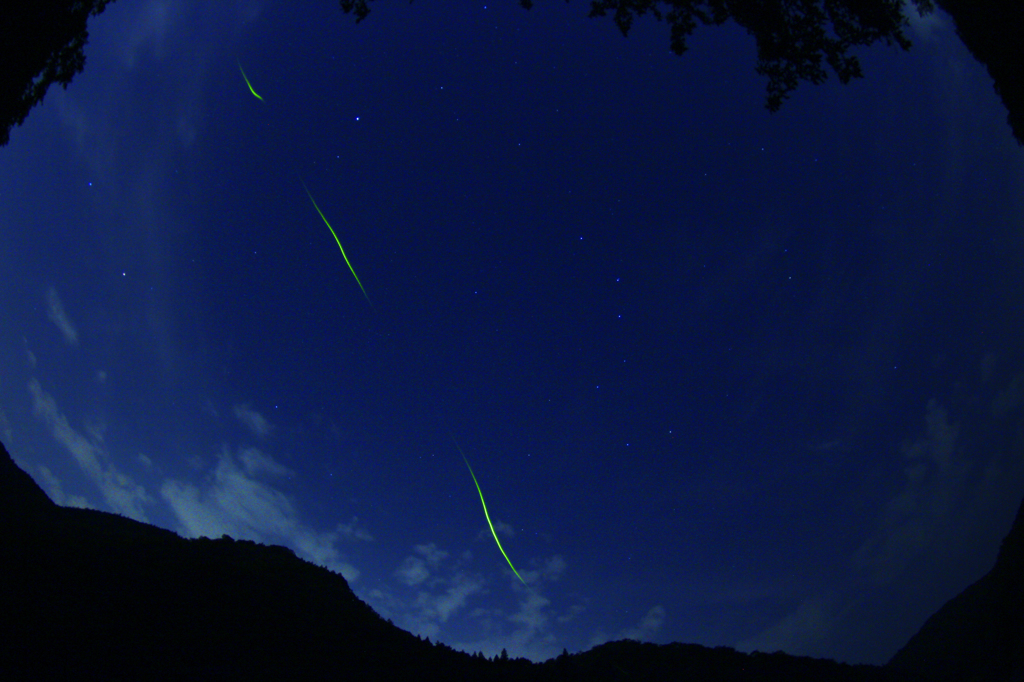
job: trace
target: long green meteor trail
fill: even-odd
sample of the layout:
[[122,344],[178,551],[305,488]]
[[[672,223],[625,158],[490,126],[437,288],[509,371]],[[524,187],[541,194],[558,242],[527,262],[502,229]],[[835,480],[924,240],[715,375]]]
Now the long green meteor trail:
[[372,304],[350,262],[346,255],[337,235],[316,203],[308,189],[303,182],[303,186],[314,207],[329,229],[339,248],[344,259],[366,299],[372,307]]
[[262,101],[263,99],[253,88],[239,62],[238,65],[242,76],[249,90],[253,96]]
[[512,570],[524,585],[526,584],[515,568],[502,547],[490,518],[483,495],[474,473],[465,455],[455,440],[453,435],[453,441],[463,458],[471,475],[479,495],[485,516],[493,536],[499,549]]

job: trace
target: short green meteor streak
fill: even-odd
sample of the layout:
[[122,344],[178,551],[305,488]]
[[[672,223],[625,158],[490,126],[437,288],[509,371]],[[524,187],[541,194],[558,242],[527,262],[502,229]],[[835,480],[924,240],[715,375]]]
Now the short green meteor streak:
[[518,573],[502,547],[490,518],[483,495],[474,473],[466,457],[453,436],[453,441],[463,458],[472,477],[477,490],[480,497],[485,517],[488,523],[493,536],[500,551],[517,577],[525,585],[526,583]]
[[351,264],[348,259],[337,235],[319,208],[305,184],[302,184],[314,207],[331,232],[342,254],[344,259],[366,299],[372,305],[372,304]]
[[248,88],[253,96],[262,101],[263,99],[253,88],[239,62],[238,65],[241,73],[245,81]]

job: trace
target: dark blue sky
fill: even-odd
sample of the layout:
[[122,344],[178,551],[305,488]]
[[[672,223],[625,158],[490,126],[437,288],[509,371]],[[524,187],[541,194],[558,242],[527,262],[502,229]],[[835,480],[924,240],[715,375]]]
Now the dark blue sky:
[[[67,91],[53,90],[0,152],[0,348],[0,428],[10,452],[58,503],[111,510],[192,536],[227,534],[281,545],[345,575],[358,595],[395,624],[462,649],[541,659],[618,638],[693,642],[878,663],[886,661],[937,607],[987,570],[1024,492],[1024,454],[1018,439],[1024,390],[1020,273],[1024,249],[1024,159],[984,70],[963,49],[943,14],[913,22],[911,53],[880,47],[861,51],[865,80],[801,87],[776,115],[766,111],[751,38],[735,27],[699,30],[683,58],[670,54],[666,26],[641,20],[625,40],[609,20],[587,20],[585,3],[541,3],[528,13],[511,1],[382,5],[358,26],[333,3],[119,1],[91,24],[86,68]],[[456,441],[472,465],[518,581],[496,547]],[[336,232],[370,299],[365,298],[302,184]]]

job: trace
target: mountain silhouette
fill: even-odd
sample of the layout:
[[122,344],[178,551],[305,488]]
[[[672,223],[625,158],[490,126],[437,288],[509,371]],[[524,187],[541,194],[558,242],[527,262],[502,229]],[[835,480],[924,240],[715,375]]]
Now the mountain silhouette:
[[1024,552],[1024,505],[991,573],[942,608],[887,666],[850,665],[828,660],[677,643],[662,645],[623,640],[538,663],[501,656],[491,660],[419,638],[387,622],[355,596],[343,576],[297,558],[290,549],[234,539],[185,539],[172,532],[106,512],[56,506],[0,445],[0,679],[205,680],[306,680],[335,678],[385,680],[632,680],[908,682],[935,679],[1020,680],[1023,635],[1020,577]]
[[995,565],[990,572],[941,607],[890,661],[886,666],[893,669],[918,671],[938,680],[977,681],[1024,681],[1024,501],[1010,531],[1003,541]]
[[226,538],[186,540],[172,532],[109,513],[56,506],[0,445],[0,666],[0,679],[286,679],[315,679],[330,669],[339,675],[383,679],[433,679],[420,673],[424,668],[442,671],[471,659],[467,655],[430,644],[386,622],[355,596],[342,576],[299,559],[288,548]]

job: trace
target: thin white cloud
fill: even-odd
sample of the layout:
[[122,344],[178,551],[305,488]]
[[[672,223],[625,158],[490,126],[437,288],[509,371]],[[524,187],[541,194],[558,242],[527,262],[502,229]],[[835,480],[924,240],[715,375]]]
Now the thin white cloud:
[[[935,538],[950,531],[957,510],[962,505],[970,466],[958,453],[959,425],[950,422],[946,410],[931,399],[926,408],[924,434],[901,448],[904,461],[902,488],[888,500],[880,515],[877,528],[853,554],[851,562],[854,572],[866,576],[876,585],[890,584],[905,573],[909,564],[924,553]],[[736,644],[737,649],[747,651],[758,650],[768,652],[780,650],[796,655],[822,656],[827,653],[842,624],[843,612],[850,604],[838,604],[833,596],[806,595],[794,610],[756,635]]]
[[440,549],[433,543],[416,545],[414,549],[425,558],[428,564],[435,567],[440,565],[442,561],[449,556],[448,552]]
[[407,556],[394,573],[399,582],[410,587],[422,584],[431,576],[431,569],[437,569],[449,555],[447,551],[439,549],[434,543],[419,544],[414,547],[416,555]]
[[353,541],[362,541],[371,542],[375,540],[372,534],[359,524],[357,516],[353,516],[349,523],[340,523],[336,526],[336,530],[340,537]]
[[743,652],[759,651],[771,653],[780,650],[798,655],[812,655],[811,652],[820,653],[828,642],[834,627],[835,619],[829,601],[819,598],[810,598],[803,601],[795,610],[754,637],[738,643],[735,648]]
[[623,637],[643,641],[650,641],[660,630],[664,622],[666,615],[666,609],[661,605],[655,605],[648,611],[634,627],[626,629],[623,633]]
[[219,419],[220,415],[219,411],[214,404],[209,398],[206,398],[203,403],[202,410],[204,413],[214,418],[215,419]]
[[107,427],[105,421],[89,421],[87,422],[83,422],[83,427],[93,441],[98,444],[103,444]]
[[635,625],[627,627],[620,631],[615,636],[610,636],[603,631],[599,631],[592,635],[589,642],[591,648],[610,641],[626,639],[641,641],[651,641],[663,625],[666,615],[666,609],[661,605],[654,605],[645,614]]
[[547,559],[540,561],[537,568],[533,569],[522,570],[520,573],[527,584],[532,585],[540,583],[541,581],[552,582],[559,580],[566,569],[566,563],[560,555],[555,555]]
[[[741,650],[784,651],[795,655],[834,656],[836,641],[848,635],[850,613],[858,613],[865,597],[864,585],[907,585],[920,579],[911,569],[921,565],[921,557],[961,557],[977,549],[976,538],[979,528],[991,526],[991,514],[1003,500],[1011,510],[1019,503],[1019,483],[1024,477],[1024,460],[1011,453],[985,452],[986,459],[972,464],[963,451],[959,425],[936,400],[927,402],[922,435],[900,448],[903,461],[902,484],[881,510],[876,529],[851,556],[851,568],[860,586],[854,595],[805,595],[793,611],[751,638],[735,645]],[[1003,419],[1020,406],[1012,396],[1024,382],[1017,376],[992,403],[992,414]]]
[[[76,345],[78,341],[78,334],[76,329],[66,312],[62,302],[54,286],[49,286],[46,296],[47,312],[48,319],[55,324],[68,345]],[[34,365],[34,356],[31,363]]]
[[583,604],[573,604],[566,612],[556,616],[556,621],[561,624],[567,623],[573,620],[587,610]]
[[550,604],[550,600],[536,591],[530,591],[520,600],[518,611],[509,617],[509,621],[518,626],[513,637],[524,643],[533,640],[537,633],[546,629],[549,619],[547,608]]
[[[404,558],[394,572],[395,578],[402,586],[416,590],[413,597],[402,597],[388,591],[378,589],[370,594],[374,606],[381,615],[393,618],[399,626],[421,636],[437,637],[446,622],[467,606],[470,597],[484,590],[486,583],[482,577],[468,572],[464,566],[473,556],[467,553],[449,565],[444,564],[451,554],[432,543],[425,543],[414,546],[414,553]],[[448,575],[439,574],[443,569]]]
[[478,576],[458,573],[449,580],[449,585],[442,595],[430,595],[426,593],[420,593],[421,600],[417,602],[425,606],[424,616],[434,615],[442,623],[446,622],[456,611],[465,607],[470,596],[481,591],[484,586],[484,580]]
[[244,448],[238,453],[238,458],[242,464],[246,474],[251,477],[263,475],[275,477],[286,476],[293,476],[294,472],[276,462],[270,457],[257,448]]
[[558,654],[564,646],[558,643],[558,639],[552,628],[552,623],[563,624],[569,622],[586,609],[579,601],[571,605],[561,612],[553,606],[551,601],[544,593],[544,584],[561,580],[567,569],[567,563],[561,555],[554,555],[548,558],[536,559],[531,562],[536,567],[522,572],[523,577],[529,585],[529,589],[522,588],[517,584],[513,584],[517,597],[517,610],[504,619],[511,625],[511,631],[501,636],[491,636],[487,641],[475,644],[469,649],[478,648],[482,651],[496,650],[501,642],[507,643],[509,655],[525,657],[536,661],[545,660]]
[[164,56],[167,37],[175,21],[174,3],[167,0],[150,0],[137,6],[133,18],[124,38],[123,51],[123,59],[126,67],[132,69],[140,62],[142,55],[162,60]]
[[65,495],[61,481],[45,466],[38,467],[39,478],[48,495],[53,502],[61,506],[67,507],[86,508],[92,508],[84,496],[74,495]]
[[904,487],[887,504],[882,513],[878,532],[863,543],[853,556],[855,568],[868,572],[877,583],[887,583],[905,569],[906,565],[928,545],[948,522],[963,494],[971,464],[957,455],[958,424],[949,424],[947,412],[934,399],[927,404],[925,435],[903,449],[904,465]]
[[68,420],[61,412],[53,397],[42,390],[39,381],[33,378],[28,382],[28,389],[33,398],[33,413],[48,425],[55,440],[66,448],[85,473],[99,488],[104,499],[112,510],[139,521],[148,521],[143,505],[153,501],[142,486],[137,484],[128,476],[122,473],[111,463],[101,441],[102,427],[93,428],[91,440],[71,427]]
[[269,544],[282,544],[292,547],[299,556],[341,574],[350,582],[355,581],[361,572],[346,561],[337,547],[338,533],[316,531],[301,522],[298,512],[289,497],[261,478],[286,475],[292,473],[265,453],[254,448],[248,448],[239,453],[237,460],[226,449],[220,456],[211,478],[201,487],[191,483],[168,479],[161,486],[161,495],[171,507],[180,526],[180,531],[184,536],[217,538],[226,534],[238,539],[246,539]]
[[[536,661],[543,661],[558,655],[566,645],[555,628],[564,626],[585,611],[585,606],[579,601],[559,610],[544,593],[542,585],[532,583],[528,590],[512,584],[517,597],[517,608],[512,614],[503,614],[500,610],[490,611],[479,609],[473,612],[474,619],[482,636],[476,640],[457,643],[456,648],[469,652],[480,651],[490,658],[505,648],[511,657],[523,657]],[[552,566],[550,560],[541,563]]]
[[3,435],[2,441],[8,444],[12,442],[13,429],[2,408],[0,408],[0,431]]
[[991,403],[991,412],[994,417],[999,418],[1003,418],[1024,405],[1024,373],[1014,377],[1009,383],[1006,389],[1000,392]]
[[[530,588],[523,587],[510,573],[507,584],[515,598],[516,608],[513,612],[471,606],[473,595],[487,593],[487,583],[481,576],[468,573],[464,565],[471,560],[471,555],[466,555],[450,569],[448,576],[441,574],[446,568],[440,561],[423,584],[430,587],[419,591],[414,605],[409,610],[414,613],[405,623],[412,631],[442,633],[465,628],[468,622],[479,636],[471,641],[452,642],[453,646],[466,652],[481,652],[490,658],[505,648],[512,657],[525,657],[538,662],[557,655],[563,647],[552,630],[552,623],[563,624],[570,621],[585,609],[580,603],[572,604],[562,613],[554,608],[550,599],[544,593],[544,584],[558,580],[565,574],[567,564],[560,555],[531,561],[535,568],[520,572]],[[432,552],[424,551],[434,545],[416,547],[423,557],[433,556]],[[462,617],[456,621],[456,615],[462,613]],[[424,569],[429,561],[422,561]]]
[[[492,519],[493,527],[495,533],[512,538],[515,537],[515,529],[509,524],[496,519]],[[493,542],[494,536],[486,521],[483,521],[483,525],[480,531],[477,533],[476,540],[481,541]]]
[[407,556],[395,571],[396,578],[404,585],[411,587],[422,584],[429,577],[430,573],[425,562],[422,558],[415,556]]
[[272,428],[271,424],[258,412],[246,404],[240,404],[233,407],[233,412],[236,418],[246,426],[259,438],[266,438],[269,434]]
[[501,521],[495,520],[494,523],[494,527],[495,531],[501,534],[507,535],[509,537],[515,537],[515,532],[514,528],[510,525]]
[[[559,654],[564,646],[553,630],[553,625],[562,625],[575,619],[586,607],[578,600],[563,609],[556,609],[544,591],[545,583],[559,580],[566,571],[567,564],[560,555],[530,561],[533,568],[521,572],[529,587],[525,587],[509,572],[502,576],[500,589],[515,602],[515,610],[482,606],[476,598],[490,593],[490,581],[469,567],[474,558],[470,551],[455,556],[431,543],[415,545],[413,552],[403,560],[393,574],[399,584],[397,591],[379,587],[369,592],[367,598],[378,613],[417,635],[441,639],[457,649],[471,653],[481,652],[491,658],[505,648],[510,656],[542,661]],[[456,633],[474,632],[473,639],[462,639]]]

